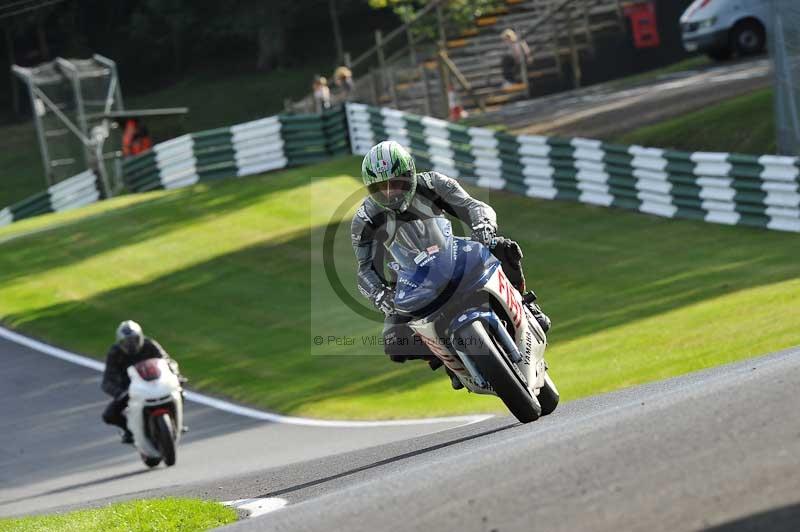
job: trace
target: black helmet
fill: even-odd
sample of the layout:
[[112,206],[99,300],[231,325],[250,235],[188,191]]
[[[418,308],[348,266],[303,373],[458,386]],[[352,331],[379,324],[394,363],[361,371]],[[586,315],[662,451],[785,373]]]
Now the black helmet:
[[141,326],[133,320],[126,320],[119,324],[116,333],[117,343],[122,351],[129,355],[135,354],[143,347],[144,337]]

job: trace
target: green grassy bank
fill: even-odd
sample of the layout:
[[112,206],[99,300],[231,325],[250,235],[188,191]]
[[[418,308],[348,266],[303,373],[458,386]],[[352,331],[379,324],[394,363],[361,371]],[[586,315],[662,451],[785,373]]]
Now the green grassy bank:
[[623,135],[614,141],[624,144],[635,144],[688,151],[705,151],[734,152],[760,155],[776,153],[776,139],[773,103],[774,94],[772,88],[766,88],[714,105],[702,110],[690,113],[650,126],[643,127]]

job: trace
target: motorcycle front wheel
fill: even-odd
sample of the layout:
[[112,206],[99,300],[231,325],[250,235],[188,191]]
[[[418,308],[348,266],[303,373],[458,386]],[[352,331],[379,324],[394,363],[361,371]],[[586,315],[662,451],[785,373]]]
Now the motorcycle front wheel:
[[530,392],[521,377],[511,366],[510,360],[498,350],[496,344],[480,321],[475,321],[470,324],[459,329],[454,335],[454,339],[459,346],[459,350],[467,356],[513,415],[522,423],[527,423],[537,420],[542,414],[542,408],[537,399]]
[[155,467],[159,465],[161,461],[161,457],[150,457],[143,454],[139,454],[144,464],[151,468]]
[[545,373],[544,384],[540,389],[539,394],[537,397],[542,409],[542,415],[545,416],[551,414],[556,408],[559,402],[559,394],[554,382],[553,382],[548,373]]
[[170,415],[165,413],[160,415],[155,419],[156,437],[157,446],[166,466],[171,466],[175,464],[176,460],[175,437],[173,424]]

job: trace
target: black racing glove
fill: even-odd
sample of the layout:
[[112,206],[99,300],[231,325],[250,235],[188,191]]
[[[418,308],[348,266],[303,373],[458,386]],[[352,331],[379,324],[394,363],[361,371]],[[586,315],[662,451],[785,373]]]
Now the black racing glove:
[[394,301],[395,293],[392,289],[387,287],[379,291],[373,298],[373,302],[378,309],[388,316],[394,312],[395,308]]
[[497,233],[497,229],[495,225],[491,223],[488,219],[483,219],[472,227],[472,234],[471,236],[472,240],[479,242],[484,245],[490,246]]

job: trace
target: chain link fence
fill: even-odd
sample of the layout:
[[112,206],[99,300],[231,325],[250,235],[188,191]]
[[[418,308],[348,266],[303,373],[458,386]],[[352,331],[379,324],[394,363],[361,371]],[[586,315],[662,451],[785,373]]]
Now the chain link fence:
[[770,48],[775,71],[775,110],[777,134],[777,146],[779,154],[800,155],[800,2],[796,0],[771,0],[772,7],[771,16]]

